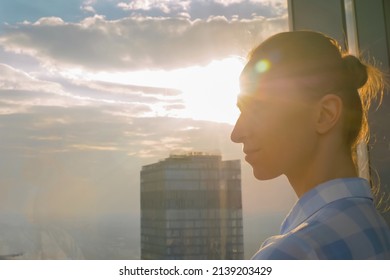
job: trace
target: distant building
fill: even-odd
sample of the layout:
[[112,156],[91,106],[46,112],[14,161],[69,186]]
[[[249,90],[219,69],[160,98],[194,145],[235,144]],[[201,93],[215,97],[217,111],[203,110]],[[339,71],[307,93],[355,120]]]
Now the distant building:
[[160,162],[142,167],[141,174],[141,259],[240,259],[244,258],[241,188],[241,172],[239,160],[221,161],[221,155],[210,155],[202,153],[189,153],[180,155],[173,155]]

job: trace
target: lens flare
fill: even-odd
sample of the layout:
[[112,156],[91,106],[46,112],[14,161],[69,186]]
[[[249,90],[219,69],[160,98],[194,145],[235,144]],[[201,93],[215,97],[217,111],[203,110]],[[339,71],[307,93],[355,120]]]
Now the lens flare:
[[258,61],[255,66],[255,68],[256,72],[261,73],[263,73],[269,70],[270,66],[270,62],[268,60],[264,59],[263,59],[259,61]]

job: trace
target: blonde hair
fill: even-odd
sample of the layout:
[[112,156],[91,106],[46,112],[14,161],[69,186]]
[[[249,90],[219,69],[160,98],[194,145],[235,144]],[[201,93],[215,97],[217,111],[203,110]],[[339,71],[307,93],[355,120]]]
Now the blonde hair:
[[347,144],[350,146],[353,157],[356,163],[356,148],[359,143],[362,142],[367,144],[369,140],[369,135],[368,114],[372,101],[379,99],[378,107],[382,100],[384,88],[384,80],[383,73],[374,66],[364,62],[355,56],[344,53],[342,57],[346,73],[346,80],[349,85],[350,86],[343,90],[346,91],[343,97],[344,105],[347,110],[346,115],[345,126],[350,127],[346,130],[347,134],[346,136]]

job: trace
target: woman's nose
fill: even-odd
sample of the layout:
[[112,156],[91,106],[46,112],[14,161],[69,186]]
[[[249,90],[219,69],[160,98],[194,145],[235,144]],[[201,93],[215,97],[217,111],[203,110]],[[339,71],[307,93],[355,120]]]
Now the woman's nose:
[[236,122],[236,123],[231,133],[231,141],[237,143],[242,143],[245,136],[244,131],[244,121],[241,115],[240,115]]

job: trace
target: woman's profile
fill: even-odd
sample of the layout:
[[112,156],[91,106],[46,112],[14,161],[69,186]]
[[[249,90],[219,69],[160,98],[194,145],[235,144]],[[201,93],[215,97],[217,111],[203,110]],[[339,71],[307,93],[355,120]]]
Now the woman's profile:
[[282,224],[280,235],[268,238],[253,257],[255,259],[390,259],[390,229],[375,207],[369,182],[358,176],[356,165],[356,144],[368,139],[367,113],[371,100],[383,92],[383,78],[376,68],[364,63],[357,57],[343,53],[336,41],[320,33],[309,31],[295,31],[276,34],[262,43],[250,53],[249,59],[240,76],[240,93],[237,104],[241,112],[231,135],[232,142],[242,143],[246,161],[252,166],[254,176],[260,180],[271,179],[285,174],[299,199]]

